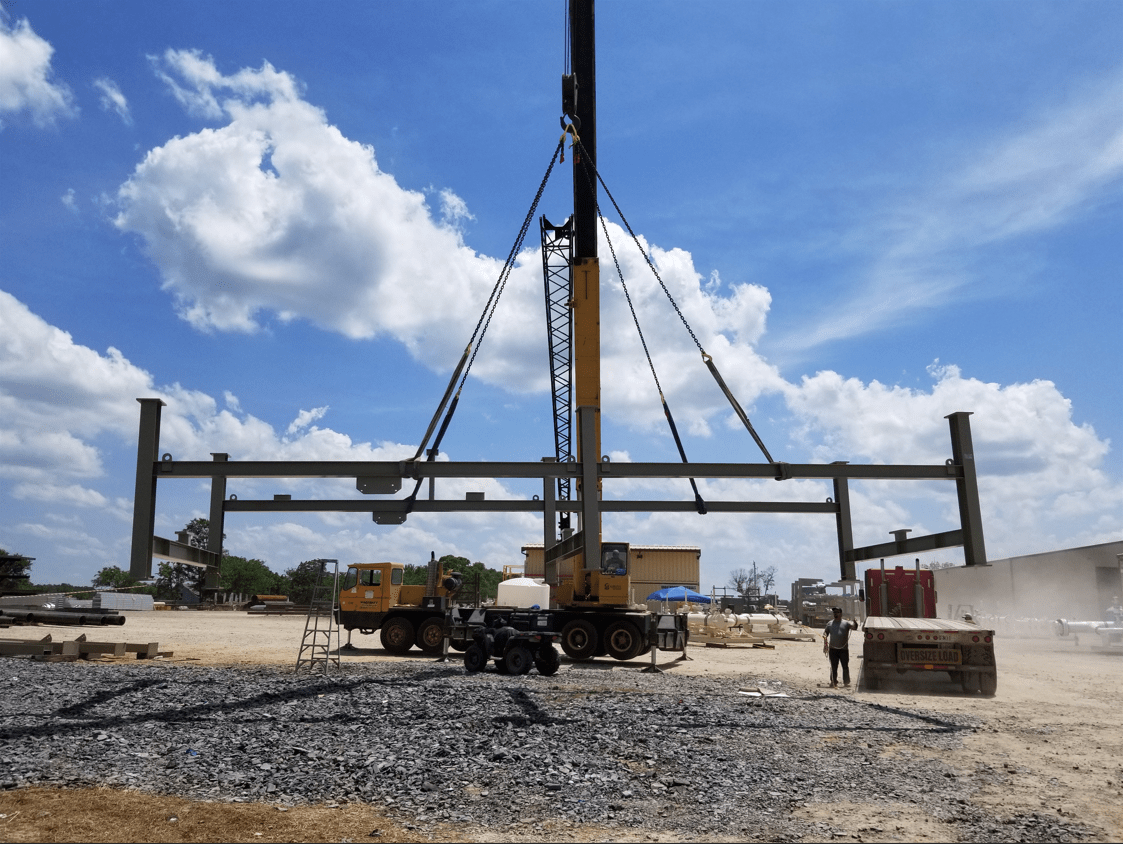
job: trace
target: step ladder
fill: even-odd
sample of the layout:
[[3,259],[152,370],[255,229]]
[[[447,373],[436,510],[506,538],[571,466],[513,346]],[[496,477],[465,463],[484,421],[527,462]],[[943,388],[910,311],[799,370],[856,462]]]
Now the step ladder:
[[[298,672],[305,666],[312,672],[320,666],[326,675],[331,667],[340,668],[340,635],[335,613],[339,579],[338,561],[333,559],[316,560],[319,564],[319,572],[314,584],[300,650],[294,672]],[[327,576],[326,566],[329,562],[335,566],[330,580]],[[324,590],[330,588],[330,594],[323,596]],[[328,615],[322,615],[325,609]]]

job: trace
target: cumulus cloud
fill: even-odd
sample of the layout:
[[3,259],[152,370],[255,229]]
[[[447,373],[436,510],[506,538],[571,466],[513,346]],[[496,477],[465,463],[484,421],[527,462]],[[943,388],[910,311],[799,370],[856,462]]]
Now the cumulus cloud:
[[0,10],[0,114],[12,114],[27,113],[36,125],[42,127],[54,124],[58,118],[74,116],[77,112],[70,89],[64,83],[52,81],[51,58],[55,50],[47,41],[35,33],[27,19],[21,19],[13,26],[9,25],[6,13]]
[[[434,370],[448,368],[459,356],[498,277],[502,262],[465,247],[459,227],[473,216],[464,201],[449,189],[434,191],[440,207],[431,210],[422,192],[406,189],[379,167],[373,148],[345,138],[320,109],[303,100],[297,81],[268,65],[224,75],[199,52],[169,50],[153,64],[185,109],[223,125],[174,139],[150,151],[118,193],[117,227],[140,236],[184,318],[202,330],[256,332],[273,320],[305,319],[351,338],[393,337]],[[770,296],[756,284],[724,288],[716,277],[704,284],[686,251],[648,246],[665,282],[703,343],[744,402],[779,389],[778,374],[752,350],[764,330]],[[698,380],[702,360],[634,247],[619,226],[608,226],[620,252],[621,264],[649,337],[666,394],[682,409],[686,429],[707,434],[709,417],[726,407],[717,387]],[[472,374],[515,392],[547,389],[540,256],[529,248],[519,258]],[[642,427],[661,424],[662,412],[645,363],[635,364],[638,340],[614,274],[606,260],[603,311],[602,367],[607,385],[605,410]]]
[[107,78],[100,78],[94,81],[93,86],[101,93],[100,102],[102,109],[116,113],[126,125],[132,125],[132,119],[127,100],[116,83],[112,80]]
[[[1101,468],[1111,443],[1098,437],[1092,426],[1073,421],[1071,404],[1049,380],[1003,385],[965,377],[957,366],[936,363],[928,368],[934,383],[929,391],[859,381],[833,372],[820,372],[789,386],[785,397],[798,422],[794,435],[816,459],[858,462],[940,464],[952,455],[946,415],[960,411],[971,412],[972,435],[988,544],[1001,556],[1106,540],[1123,532],[1123,487]],[[911,489],[893,481],[864,484],[868,491],[894,496],[934,518],[939,516],[923,504],[934,504],[946,523],[957,523],[955,490],[948,484],[922,484]]]

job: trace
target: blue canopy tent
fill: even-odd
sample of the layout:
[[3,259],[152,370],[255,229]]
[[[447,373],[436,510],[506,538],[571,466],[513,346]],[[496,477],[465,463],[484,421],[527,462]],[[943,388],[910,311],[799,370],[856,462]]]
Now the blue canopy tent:
[[710,598],[684,586],[665,587],[650,594],[646,600],[671,601],[688,601],[693,603],[708,604],[712,603]]

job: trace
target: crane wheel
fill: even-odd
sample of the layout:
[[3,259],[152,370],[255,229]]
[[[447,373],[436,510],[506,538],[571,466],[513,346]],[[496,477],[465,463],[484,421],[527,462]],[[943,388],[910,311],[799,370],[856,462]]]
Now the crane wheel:
[[560,667],[560,656],[556,648],[552,645],[546,645],[539,650],[534,660],[535,667],[540,675],[549,676],[556,674]]
[[521,675],[529,672],[534,663],[533,658],[529,649],[523,645],[515,645],[508,650],[504,658],[504,662],[510,674],[515,675]]
[[618,660],[626,661],[636,657],[643,646],[643,642],[639,629],[632,623],[628,621],[619,621],[609,626],[605,632],[604,643],[608,655]]
[[466,649],[464,657],[464,666],[466,671],[470,673],[475,673],[483,670],[488,662],[487,656],[483,649],[478,645],[473,644]]
[[415,641],[413,624],[407,619],[399,616],[390,619],[382,626],[380,636],[383,647],[391,653],[400,655],[408,652],[412,647]]
[[598,644],[596,628],[591,622],[581,619],[575,619],[566,624],[561,631],[561,643],[563,651],[571,658],[575,660],[587,660],[593,656]]
[[434,617],[426,620],[419,627],[416,637],[416,643],[421,650],[428,654],[434,655],[441,654],[444,637],[444,625],[442,619]]

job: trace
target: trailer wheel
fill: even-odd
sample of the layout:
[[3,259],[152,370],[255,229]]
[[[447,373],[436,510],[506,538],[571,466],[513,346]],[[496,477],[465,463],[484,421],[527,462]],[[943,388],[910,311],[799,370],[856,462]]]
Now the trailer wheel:
[[400,616],[389,619],[382,627],[380,636],[383,647],[388,651],[395,654],[405,654],[411,649],[414,643],[414,629],[412,623],[406,618]]
[[604,642],[608,655],[618,660],[630,660],[638,654],[643,644],[639,629],[632,623],[628,621],[620,621],[609,626],[605,633]]
[[597,630],[591,622],[581,619],[575,619],[566,624],[561,631],[561,642],[563,651],[571,658],[575,660],[588,660],[594,653],[597,646]]
[[521,675],[529,672],[534,663],[533,658],[529,649],[522,645],[515,645],[509,649],[504,659],[507,668],[510,674],[515,675]]
[[417,632],[416,643],[421,650],[429,654],[437,654],[441,653],[444,636],[444,627],[442,619],[434,617],[428,619],[423,622]]
[[552,645],[544,645],[538,652],[535,658],[534,663],[540,675],[549,676],[556,674],[560,667],[560,656],[556,648]]
[[980,686],[980,675],[973,672],[963,672],[961,679],[961,686],[963,693],[972,694],[979,690]]
[[464,668],[470,673],[475,673],[483,670],[487,663],[487,656],[483,649],[477,645],[473,644],[466,649],[464,657]]
[[997,690],[997,677],[995,673],[986,673],[979,675],[979,688],[981,693],[985,696],[991,697],[995,695]]

